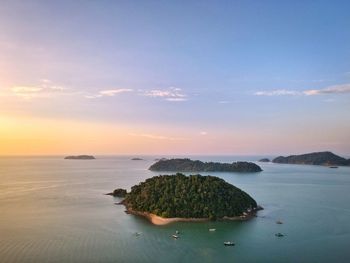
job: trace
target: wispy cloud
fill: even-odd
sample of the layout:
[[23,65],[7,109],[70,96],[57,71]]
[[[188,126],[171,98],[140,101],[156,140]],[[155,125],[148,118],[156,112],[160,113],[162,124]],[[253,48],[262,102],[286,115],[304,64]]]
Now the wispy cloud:
[[284,96],[288,95],[289,96],[302,95],[302,92],[299,92],[294,90],[278,89],[280,90],[264,91],[259,91],[254,93],[254,95],[259,96]]
[[142,137],[155,140],[163,140],[178,141],[182,141],[187,140],[186,138],[178,137],[171,137],[159,135],[149,134],[142,133],[142,134],[133,133],[129,133],[130,136]]
[[339,94],[350,93],[350,84],[341,84],[343,85],[338,85],[330,86],[326,88],[322,89],[316,89],[308,90],[304,91],[304,94],[307,95],[312,95],[331,94]]
[[57,85],[50,80],[46,79],[41,79],[40,82],[40,86],[41,88],[50,90],[55,91],[62,91],[67,90],[67,88]]
[[146,91],[141,94],[144,96],[156,98],[161,98],[168,101],[172,101],[177,102],[184,101],[188,100],[188,97],[180,88],[170,87],[167,89],[162,89],[164,90],[157,89]]
[[66,88],[54,84],[49,80],[44,79],[46,80],[41,80],[39,84],[35,86],[14,86],[10,88],[10,93],[7,95],[12,96],[14,96],[23,98],[28,100],[36,98],[45,98],[52,97],[56,95],[62,91],[66,90]]
[[11,90],[14,94],[31,93],[35,93],[39,92],[43,90],[43,88],[39,87],[21,86],[15,86],[11,88]]
[[311,96],[317,95],[336,94],[341,94],[350,93],[350,84],[340,84],[342,85],[337,85],[331,86],[321,89],[312,89],[300,91],[283,89],[267,91],[259,91],[254,93],[254,95],[259,96],[298,96],[302,95]]
[[132,89],[128,89],[122,88],[120,89],[114,89],[102,90],[97,93],[98,94],[91,94],[85,95],[85,98],[92,99],[94,99],[104,97],[112,97],[122,93],[131,92],[134,90]]
[[205,131],[201,131],[199,134],[203,136],[206,136],[208,133]]
[[[188,98],[186,94],[184,94],[180,88],[171,87],[167,89],[163,89],[143,90],[141,89],[137,90],[138,95],[155,98],[161,98],[168,101],[172,101],[177,102],[182,101],[186,101]],[[122,93],[133,92],[134,92],[134,89],[121,88],[119,89],[111,89],[98,91],[97,93],[93,94],[85,94],[84,97],[88,99],[95,99],[105,97],[113,97],[118,95]]]

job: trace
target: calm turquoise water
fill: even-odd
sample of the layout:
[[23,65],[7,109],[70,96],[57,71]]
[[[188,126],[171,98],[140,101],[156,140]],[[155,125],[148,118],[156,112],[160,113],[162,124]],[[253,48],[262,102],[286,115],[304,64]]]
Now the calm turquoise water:
[[[130,161],[130,157],[100,157],[96,160],[87,161],[73,160],[64,160],[60,157],[0,157],[0,262],[350,262],[350,168],[341,167],[337,169],[314,166],[284,165],[258,163],[265,171],[256,174],[212,173],[248,192],[265,210],[259,212],[258,217],[248,222],[177,223],[165,226],[154,226],[144,219],[125,214],[123,206],[113,205],[119,200],[104,194],[118,187],[130,189],[132,185],[158,174],[147,170],[155,157],[145,156],[146,161]],[[232,161],[240,159],[257,161],[258,157],[196,157],[203,160]],[[231,240],[237,243],[235,247],[224,247],[222,242]],[[170,237],[177,230],[181,231],[181,239],[175,240]],[[279,231],[288,235],[280,239],[273,235]],[[285,223],[279,226],[275,222],[278,218]],[[216,228],[217,232],[209,232],[207,228]],[[140,236],[135,236],[134,232],[142,232]]]

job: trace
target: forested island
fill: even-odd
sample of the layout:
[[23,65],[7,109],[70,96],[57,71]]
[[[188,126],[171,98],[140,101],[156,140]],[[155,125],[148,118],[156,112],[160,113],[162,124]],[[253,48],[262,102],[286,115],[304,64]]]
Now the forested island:
[[119,188],[116,189],[112,192],[110,193],[105,194],[107,195],[111,195],[115,197],[125,197],[127,194],[127,190]]
[[211,176],[192,175],[188,176],[178,173],[175,175],[162,175],[153,177],[137,185],[133,186],[122,202],[127,207],[127,212],[148,217],[154,223],[161,221],[161,223],[167,223],[175,221],[190,221],[224,219],[241,220],[249,219],[257,210],[261,209],[253,198],[243,191],[220,178]]
[[282,156],[280,156],[272,160],[272,162],[276,163],[293,164],[298,164],[319,165],[332,166],[336,165],[343,166],[350,165],[350,160],[348,160],[328,151],[324,151],[326,152],[316,152],[298,155],[291,155],[286,157]]
[[75,156],[67,156],[63,159],[81,160],[90,160],[95,159],[95,157],[91,155],[77,155]]
[[182,159],[162,159],[150,166],[148,170],[155,171],[160,171],[183,172],[258,172],[262,171],[261,167],[251,162],[236,162],[230,163],[208,162],[204,162],[197,160],[191,160],[187,158]]

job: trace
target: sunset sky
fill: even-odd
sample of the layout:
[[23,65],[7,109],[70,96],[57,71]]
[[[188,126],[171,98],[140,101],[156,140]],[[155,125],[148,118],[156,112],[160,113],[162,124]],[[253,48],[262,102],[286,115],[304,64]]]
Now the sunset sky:
[[350,155],[350,1],[70,1],[24,1],[8,0],[0,3],[0,155],[77,154],[291,154],[329,150],[341,155]]

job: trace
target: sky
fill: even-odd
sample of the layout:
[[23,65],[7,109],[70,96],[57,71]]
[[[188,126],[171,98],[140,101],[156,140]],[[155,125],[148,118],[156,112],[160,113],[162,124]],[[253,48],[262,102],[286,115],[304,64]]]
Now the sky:
[[341,155],[350,155],[350,1],[344,1],[111,1],[65,1],[1,0],[0,9],[0,155],[83,154],[179,154],[268,155],[293,154],[329,150]]

